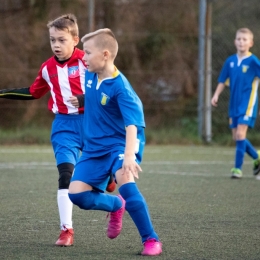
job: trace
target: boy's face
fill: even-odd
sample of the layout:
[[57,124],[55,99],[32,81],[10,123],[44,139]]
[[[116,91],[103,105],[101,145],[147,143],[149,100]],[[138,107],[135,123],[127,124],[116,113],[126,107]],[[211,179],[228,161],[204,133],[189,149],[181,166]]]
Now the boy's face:
[[95,42],[93,38],[90,38],[90,39],[84,42],[83,45],[83,49],[85,53],[83,59],[86,65],[89,72],[93,72],[98,73],[102,72],[105,66],[105,61],[107,60],[108,56],[108,55],[107,51],[101,50],[100,48],[96,47]]
[[247,53],[249,50],[253,45],[253,40],[251,35],[247,33],[238,32],[236,35],[235,41],[234,42],[238,53]]
[[79,40],[79,38],[78,37],[74,37],[68,32],[64,30],[59,30],[52,26],[49,30],[51,48],[53,52],[57,57],[59,61],[65,60],[70,58],[74,50],[74,47],[78,44]]

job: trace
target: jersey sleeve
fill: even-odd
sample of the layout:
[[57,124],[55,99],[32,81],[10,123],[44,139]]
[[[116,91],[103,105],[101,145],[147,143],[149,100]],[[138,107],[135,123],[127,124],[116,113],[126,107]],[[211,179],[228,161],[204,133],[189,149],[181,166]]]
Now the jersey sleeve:
[[132,87],[124,78],[123,81],[123,85],[124,87],[119,88],[117,94],[117,99],[120,110],[124,120],[125,126],[134,125],[138,127],[145,127],[145,123],[142,103],[140,99],[137,95],[132,88]]
[[17,100],[31,100],[35,99],[31,94],[29,90],[29,88],[18,88],[16,89],[6,89],[0,90],[0,98],[12,99]]
[[220,74],[218,78],[218,83],[222,83],[229,86],[229,63],[227,59],[223,66],[221,70]]
[[76,97],[78,100],[79,104],[79,108],[84,107],[85,95],[86,94],[79,94],[81,95],[76,95]]
[[32,96],[36,99],[40,98],[46,94],[46,93],[50,91],[50,88],[46,81],[42,76],[42,71],[43,65],[42,65],[35,80],[31,86],[30,86],[29,90]]
[[254,63],[255,71],[257,77],[260,78],[260,61],[255,55],[254,59]]

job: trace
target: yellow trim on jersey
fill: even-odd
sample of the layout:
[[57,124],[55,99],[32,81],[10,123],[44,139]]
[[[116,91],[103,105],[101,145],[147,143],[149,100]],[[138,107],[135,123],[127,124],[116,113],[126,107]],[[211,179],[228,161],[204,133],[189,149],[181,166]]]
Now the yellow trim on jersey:
[[256,79],[255,77],[252,83],[252,90],[250,96],[248,107],[246,113],[247,116],[251,117],[253,113],[253,109],[256,98],[258,86],[259,80],[260,79],[256,77]]
[[230,79],[228,77],[224,83],[224,85],[229,87],[230,85]]
[[119,75],[119,72],[117,68],[116,67],[115,65],[115,70],[112,75],[113,78]]

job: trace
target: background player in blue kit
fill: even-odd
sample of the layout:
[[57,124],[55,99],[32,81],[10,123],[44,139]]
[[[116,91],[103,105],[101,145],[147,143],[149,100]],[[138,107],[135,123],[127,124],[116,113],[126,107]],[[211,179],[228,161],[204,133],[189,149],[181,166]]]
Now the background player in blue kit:
[[[123,216],[126,209],[133,220],[140,234],[144,248],[141,255],[159,255],[162,251],[162,245],[153,227],[150,217],[146,201],[140,192],[135,182],[135,178],[138,178],[138,172],[142,170],[139,165],[142,159],[145,142],[145,136],[144,132],[145,124],[142,103],[128,81],[120,71],[115,67],[114,62],[118,49],[118,44],[113,33],[110,29],[101,29],[86,35],[82,38],[83,47],[85,54],[83,58],[86,64],[88,71],[86,72],[85,83],[86,94],[85,97],[85,109],[90,112],[84,114],[84,146],[81,158],[76,165],[69,188],[69,196],[72,202],[81,208],[87,210],[99,210],[110,212],[110,219],[107,230],[107,236],[111,239],[115,238],[121,233]],[[114,173],[119,189],[120,196],[110,195],[104,193],[110,172]]]
[[219,82],[211,101],[213,106],[217,106],[220,93],[223,91],[227,84],[230,88],[229,115],[229,123],[232,133],[233,138],[236,142],[235,164],[231,171],[231,178],[242,178],[242,166],[245,152],[254,159],[254,163],[253,174],[256,175],[260,172],[260,161],[259,154],[247,138],[246,138],[248,127],[252,128],[254,126],[258,111],[258,86],[260,74],[260,64],[257,57],[250,52],[249,51],[253,44],[253,33],[247,28],[239,28],[236,33],[236,37],[234,42],[237,50],[237,53],[227,58],[220,74],[218,81]]

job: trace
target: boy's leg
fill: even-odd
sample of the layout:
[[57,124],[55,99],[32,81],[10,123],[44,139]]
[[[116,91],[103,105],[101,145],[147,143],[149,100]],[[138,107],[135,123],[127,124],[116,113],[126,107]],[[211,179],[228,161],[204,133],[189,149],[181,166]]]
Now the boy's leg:
[[60,221],[60,229],[61,229],[59,237],[55,244],[55,245],[60,246],[69,246],[73,245],[73,238],[74,234],[72,224],[72,211],[73,205],[68,196],[68,189],[71,177],[76,163],[79,157],[80,153],[80,149],[82,144],[80,130],[82,123],[83,116],[79,115],[60,115],[56,115],[52,125],[51,141],[53,148],[54,153],[59,174],[59,185],[57,193],[57,197],[58,209]]
[[109,238],[114,238],[118,236],[122,228],[122,219],[125,211],[124,202],[120,196],[105,194],[104,191],[107,185],[111,171],[109,166],[110,162],[110,154],[99,157],[89,158],[87,154],[83,152],[80,160],[77,164],[69,187],[69,197],[74,204],[78,206],[82,209],[89,210],[100,210],[110,212],[110,220],[108,226],[107,234]]
[[246,135],[248,127],[247,125],[243,124],[238,124],[235,133],[236,144],[235,161],[235,167],[231,169],[232,175],[231,177],[234,178],[238,179],[242,177],[242,169],[245,151],[246,151]]
[[254,162],[253,163],[253,174],[257,176],[260,171],[260,152],[255,149],[253,145],[252,145],[248,139],[246,139],[246,151],[248,155],[252,158],[253,158]]
[[131,182],[133,183],[128,183],[124,184],[119,188],[119,192],[126,202],[126,209],[130,215],[134,222],[139,232],[142,239],[142,243],[146,241],[149,238],[153,238],[157,240],[159,240],[157,235],[154,230],[150,217],[146,201],[140,192],[135,182]]
[[136,182],[127,183],[122,185],[119,189],[120,193],[126,202],[126,209],[134,222],[137,228],[142,239],[142,243],[144,244],[144,249],[141,254],[144,255],[158,255],[162,253],[162,245],[159,240],[158,236],[153,227],[148,209],[147,203],[137,187]]
[[57,194],[57,200],[58,208],[60,219],[60,224],[61,232],[59,237],[55,244],[55,245],[60,246],[69,246],[73,245],[73,237],[74,233],[72,225],[72,211],[73,205],[68,196],[68,189],[71,177],[74,169],[74,165],[70,163],[62,163],[57,166],[59,173],[59,188]]
[[257,151],[248,139],[245,139],[246,145],[246,152],[249,156],[255,160],[259,158],[259,155]]

